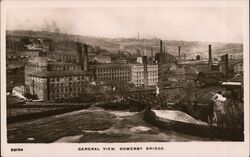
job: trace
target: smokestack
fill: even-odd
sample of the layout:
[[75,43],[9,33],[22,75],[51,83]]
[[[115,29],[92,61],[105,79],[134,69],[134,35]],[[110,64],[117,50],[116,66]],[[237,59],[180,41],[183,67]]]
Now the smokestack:
[[78,64],[82,64],[82,47],[81,43],[77,42],[76,44],[77,48],[77,56],[76,60]]
[[164,53],[166,53],[166,50],[164,45]]
[[181,46],[178,46],[178,56],[180,62],[181,60]]
[[228,72],[229,68],[228,70],[229,66],[228,59],[228,54],[226,54],[225,57],[225,62],[226,68],[225,66],[226,74],[226,78],[228,78]]
[[153,47],[151,47],[151,57],[153,57]]
[[229,66],[228,58],[228,54],[223,55],[221,56],[221,60],[225,65],[225,78],[228,78],[228,69],[229,71],[228,67],[229,68],[228,64]]
[[160,40],[160,53],[164,52],[163,51],[162,47],[163,45],[162,44],[162,40]]
[[143,56],[143,60],[144,74],[144,86],[147,86],[148,84],[148,77],[147,64],[147,56]]
[[147,64],[147,56],[143,56],[142,58],[143,60],[143,64]]
[[209,43],[209,65],[213,64],[212,63],[212,47]]
[[84,71],[88,71],[88,45],[86,44],[84,44],[84,56],[83,60],[84,58],[83,69]]
[[228,78],[228,54],[226,54],[222,56],[221,59],[224,63],[225,65],[225,78]]

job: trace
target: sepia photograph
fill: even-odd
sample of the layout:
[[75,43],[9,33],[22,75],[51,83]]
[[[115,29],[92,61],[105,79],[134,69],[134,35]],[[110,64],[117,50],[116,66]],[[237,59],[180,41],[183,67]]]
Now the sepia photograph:
[[[248,40],[245,31],[249,29],[246,24],[246,7],[248,3],[223,2],[203,4],[198,1],[171,3],[146,1],[145,3],[139,3],[135,1],[121,2],[108,1],[104,3],[97,1],[93,2],[83,1],[78,4],[77,1],[69,2],[36,2],[25,1],[21,3],[14,1],[8,3],[4,1],[1,6],[3,10],[1,29],[3,33],[1,39],[1,98],[2,142],[9,146],[7,152],[12,156],[19,156],[28,149],[30,145],[38,148],[39,144],[45,144],[48,149],[50,144],[60,150],[60,143],[70,147],[77,145],[75,151],[81,155],[87,152],[107,151],[120,153],[129,151],[166,153],[168,149],[167,144],[189,144],[200,142],[207,144],[215,142],[221,144],[244,144],[242,153],[246,155],[246,142],[249,142],[249,93],[248,76],[249,58]],[[107,148],[97,144],[108,144]],[[149,143],[151,146],[142,146]],[[221,153],[226,154],[224,149]],[[116,142],[120,144],[117,148]],[[234,149],[240,151],[239,147]]]

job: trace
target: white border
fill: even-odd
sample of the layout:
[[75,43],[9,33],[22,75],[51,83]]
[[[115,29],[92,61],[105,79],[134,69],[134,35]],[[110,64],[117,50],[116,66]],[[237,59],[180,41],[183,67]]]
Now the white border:
[[[196,1],[155,1],[151,0],[147,1],[134,0],[120,1],[72,1],[74,2],[66,1],[25,1],[2,1],[1,6],[1,134],[1,148],[2,156],[77,156],[248,156],[249,154],[249,79],[249,10],[248,1]],[[245,100],[244,111],[245,137],[245,142],[174,142],[158,143],[154,142],[148,143],[91,143],[69,144],[7,144],[6,118],[6,83],[5,40],[5,34],[6,8],[17,7],[39,8],[44,7],[112,7],[129,7],[133,6],[142,7],[178,7],[182,6],[186,7],[201,6],[237,6],[242,6],[245,12],[244,22],[243,27],[244,33],[244,102]],[[117,148],[127,146],[129,147],[134,146],[146,147],[147,146],[162,146],[166,149],[163,151],[110,151],[112,152],[104,151],[77,151],[78,147],[106,147],[108,146]],[[11,152],[9,148],[23,148],[24,152]]]

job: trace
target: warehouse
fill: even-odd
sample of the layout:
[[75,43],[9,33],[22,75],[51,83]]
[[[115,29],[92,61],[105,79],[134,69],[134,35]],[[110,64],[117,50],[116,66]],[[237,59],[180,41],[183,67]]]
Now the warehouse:
[[62,99],[73,98],[79,97],[80,94],[83,94],[87,83],[92,80],[92,76],[91,73],[86,72],[82,71],[49,71],[45,72],[37,72],[30,74],[30,82],[26,82],[26,84],[29,89],[28,89],[30,94],[35,95],[36,95],[38,99],[46,101],[53,101],[58,99]]

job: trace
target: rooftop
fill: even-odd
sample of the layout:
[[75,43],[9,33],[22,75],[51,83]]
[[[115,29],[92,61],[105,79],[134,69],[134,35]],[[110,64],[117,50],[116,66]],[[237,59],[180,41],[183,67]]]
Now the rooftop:
[[[118,64],[112,63],[108,63],[104,64],[101,64],[91,65],[90,68],[94,68],[94,67],[98,68],[102,68],[117,67],[121,67],[136,66],[141,66],[144,64],[138,63],[123,64],[119,63],[121,64],[117,63]],[[149,65],[158,65],[156,64],[146,64]]]
[[7,70],[12,69],[21,68],[25,66],[21,64],[8,64],[6,67]]
[[84,75],[91,74],[93,73],[77,70],[78,71],[74,71],[70,70],[72,71],[52,71],[40,72],[36,72],[31,74],[29,74],[33,76],[45,78],[49,77],[53,77],[68,76],[73,76]]
[[[191,65],[196,64],[208,64],[209,63],[208,60],[191,60],[187,61],[183,61],[177,64],[189,64]],[[214,60],[212,64],[217,64],[219,63],[215,61]]]
[[241,82],[223,82],[222,85],[230,85],[237,86],[241,86]]
[[91,65],[90,68],[95,68],[93,67],[98,68],[103,68],[116,67],[127,67],[130,65],[128,64],[117,64],[111,63],[107,63],[105,64],[101,64]]
[[75,63],[63,62],[57,62],[51,61],[47,64],[50,65],[77,65]]

